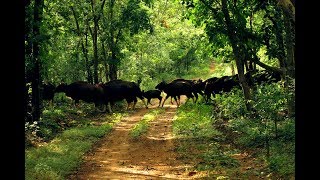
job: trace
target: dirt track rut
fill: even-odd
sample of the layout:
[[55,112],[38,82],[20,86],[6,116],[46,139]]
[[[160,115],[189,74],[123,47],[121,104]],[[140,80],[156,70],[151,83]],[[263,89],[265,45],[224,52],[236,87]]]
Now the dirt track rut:
[[172,132],[172,120],[176,112],[176,105],[164,105],[165,112],[159,115],[157,119],[151,122],[147,133],[139,138],[135,139],[131,138],[129,134],[130,130],[139,122],[144,114],[145,114],[157,106],[153,106],[149,109],[141,108],[129,116],[122,119],[114,128],[111,133],[106,136],[96,144],[94,146],[92,150],[84,156],[84,161],[78,170],[67,178],[81,180],[94,179],[191,179],[188,172],[189,166],[179,161],[175,152],[174,138]]

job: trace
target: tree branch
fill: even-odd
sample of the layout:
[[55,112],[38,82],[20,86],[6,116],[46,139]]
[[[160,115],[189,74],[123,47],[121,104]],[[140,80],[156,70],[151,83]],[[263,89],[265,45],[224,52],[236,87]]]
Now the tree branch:
[[281,69],[279,68],[270,66],[258,60],[257,56],[256,58],[250,58],[249,61],[256,63],[256,64],[265,69],[268,71],[274,72],[282,74],[283,73]]
[[106,0],[103,0],[102,4],[100,8],[100,11],[97,18],[97,20],[98,22],[100,18],[103,11],[103,10],[105,3]]
[[212,7],[208,4],[209,3],[204,0],[200,0],[205,6],[215,14],[217,14],[217,10]]
[[115,43],[115,46],[117,44],[121,34],[122,33],[121,28],[120,28],[117,35]]

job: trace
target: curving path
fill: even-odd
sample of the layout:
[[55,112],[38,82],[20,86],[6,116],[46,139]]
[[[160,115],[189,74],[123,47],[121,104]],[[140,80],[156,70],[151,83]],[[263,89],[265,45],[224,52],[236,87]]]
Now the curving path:
[[[98,142],[89,153],[84,156],[84,160],[79,169],[68,177],[68,179],[86,180],[105,179],[187,179],[194,178],[200,175],[193,172],[187,172],[192,167],[177,160],[177,156],[174,150],[175,146],[172,131],[172,120],[176,112],[176,105],[164,105],[165,112],[159,115],[157,119],[151,122],[147,133],[136,140],[131,138],[129,135],[130,130],[140,121],[144,114],[156,107],[157,102],[153,102],[156,104],[148,109],[142,108],[138,108],[134,113],[127,117],[124,117],[114,128],[112,132]],[[182,103],[185,99],[181,99]]]

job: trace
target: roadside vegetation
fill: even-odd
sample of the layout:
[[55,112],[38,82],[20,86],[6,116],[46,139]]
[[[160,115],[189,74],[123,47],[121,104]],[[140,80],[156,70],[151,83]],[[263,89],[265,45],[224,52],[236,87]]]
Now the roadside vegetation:
[[26,138],[25,163],[25,179],[29,180],[40,179],[54,180],[63,179],[74,170],[77,168],[82,161],[82,156],[91,149],[93,144],[101,138],[109,133],[114,125],[124,116],[129,114],[118,112],[108,116],[100,114],[94,113],[94,107],[84,103],[80,103],[80,108],[74,109],[71,104],[66,104],[53,108],[48,106],[44,113],[43,119],[40,123],[26,124],[25,131]]
[[[174,132],[178,139],[179,146],[177,149],[181,159],[187,162],[196,162],[195,166],[198,171],[204,170],[208,171],[209,176],[217,178],[223,176],[230,178],[234,176],[242,178],[246,178],[262,176],[267,176],[270,178],[275,178],[294,179],[295,169],[295,119],[286,115],[287,107],[286,105],[287,95],[279,82],[267,85],[261,85],[257,87],[253,103],[255,109],[254,113],[247,111],[244,104],[241,90],[235,89],[228,93],[218,95],[214,98],[213,105],[199,104],[184,104],[178,110],[173,125]],[[251,163],[245,163],[242,159],[236,157],[245,153],[249,153],[252,157],[245,159]]]
[[[167,82],[179,78],[205,80],[209,78],[237,74],[242,88],[216,96],[211,102],[206,104],[201,96],[197,104],[189,102],[180,106],[173,122],[173,130],[178,140],[177,150],[181,160],[195,163],[195,168],[199,171],[208,171],[209,177],[222,178],[239,177],[245,179],[261,176],[278,179],[294,179],[295,166],[295,4],[293,0],[269,1],[243,0],[235,1],[221,0],[217,1],[163,0],[157,1],[149,0],[139,1],[135,0],[85,1],[32,0],[25,3],[25,56],[23,77],[25,81],[21,87],[24,92],[25,124],[26,179],[62,179],[81,162],[81,156],[89,150],[98,139],[108,134],[114,125],[124,116],[131,115],[125,110],[126,102],[117,102],[112,115],[98,112],[93,104],[82,103],[75,108],[72,101],[63,94],[55,94],[53,106],[44,99],[41,93],[44,83],[52,83],[55,87],[63,82],[69,84],[76,81],[85,81],[91,84],[105,83],[111,80],[120,79],[139,83],[141,90],[150,90],[163,80]],[[270,84],[262,84],[251,88],[247,83],[249,79],[243,74],[253,70],[264,70],[281,74],[281,82]],[[131,137],[136,138],[147,132],[148,124],[164,111],[159,108],[145,115],[131,132]]]

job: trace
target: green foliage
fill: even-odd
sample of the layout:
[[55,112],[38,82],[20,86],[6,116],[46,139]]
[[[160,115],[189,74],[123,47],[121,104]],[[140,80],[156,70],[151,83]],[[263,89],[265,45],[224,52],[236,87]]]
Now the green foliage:
[[123,22],[123,27],[128,27],[130,31],[130,35],[133,35],[138,33],[143,30],[150,29],[152,28],[152,24],[150,24],[149,16],[148,12],[148,8],[142,8],[142,5],[139,0],[129,0],[126,9],[125,8],[122,12],[122,16],[121,19]]
[[254,90],[252,104],[255,111],[253,112],[247,112],[244,107],[243,99],[241,94],[241,90],[234,90],[230,93],[223,94],[216,97],[216,108],[214,109],[213,116],[216,119],[227,119],[228,123],[226,129],[227,130],[237,134],[236,138],[234,142],[239,145],[249,148],[252,148],[263,154],[271,172],[274,172],[284,177],[288,175],[291,176],[294,174],[294,160],[295,122],[293,118],[289,118],[285,113],[288,107],[287,100],[290,96],[281,85],[281,83],[274,83],[257,86]]
[[272,152],[274,152],[271,157],[267,159],[268,165],[270,169],[271,170],[280,174],[280,176],[284,178],[289,176],[293,176],[295,171],[295,147],[294,143],[287,143],[279,142],[275,142],[273,146],[272,147]]
[[212,106],[207,105],[203,104],[183,104],[178,110],[173,122],[173,130],[174,134],[178,137],[179,141],[179,145],[177,149],[181,159],[185,159],[187,161],[198,162],[195,167],[200,171],[209,170],[207,171],[228,168],[229,170],[239,167],[239,162],[235,159],[230,156],[235,153],[235,150],[222,145],[219,143],[225,140],[223,134],[212,126],[214,122],[215,124],[215,120],[212,116]]
[[[240,52],[243,53],[243,59],[238,59],[245,61],[250,59],[263,60],[262,62],[275,67],[279,67],[279,61],[284,60],[285,55],[284,42],[285,33],[284,32],[284,23],[283,12],[276,1],[268,1],[264,2],[253,0],[226,1],[226,8],[230,21],[228,26],[221,1],[194,1],[184,0],[180,2],[186,7],[188,7],[184,14],[184,18],[191,20],[196,27],[203,27],[210,42],[213,47],[212,53],[217,59],[214,60],[223,60],[220,62],[230,62],[235,60],[236,55],[233,51],[235,46],[237,46]],[[230,37],[231,30],[234,34],[234,38]],[[265,51],[261,58],[261,50]],[[259,51],[260,56],[256,56]],[[232,39],[237,42],[231,42]],[[230,48],[232,44],[234,48]]]
[[25,145],[26,147],[31,146],[32,146],[33,141],[34,142],[39,141],[39,138],[37,134],[39,132],[39,128],[40,129],[37,121],[35,121],[31,123],[30,122],[26,122],[25,125]]
[[111,130],[112,126],[108,124],[106,124],[99,126],[90,126],[75,128],[70,129],[65,131],[46,145],[36,148],[31,148],[26,150],[25,169],[25,175],[26,179],[63,179],[77,167],[81,161],[80,161],[83,154],[90,149],[92,144]]
[[37,133],[37,137],[38,136],[42,138],[46,141],[52,139],[58,132],[62,130],[57,122],[52,119],[47,119],[44,121],[39,121],[41,122],[40,129]]
[[216,109],[219,109],[218,113],[219,117],[221,117],[225,119],[234,117],[239,116],[241,117],[243,115],[247,112],[245,105],[245,101],[243,96],[242,93],[241,89],[233,88],[230,93],[217,94],[215,98]]
[[142,32],[126,39],[125,47],[122,51],[124,58],[119,68],[120,72],[120,78],[136,82],[140,77],[142,80],[141,87],[144,89],[153,89],[160,81],[165,80],[169,81],[177,77],[192,77],[193,74],[200,72],[203,74],[207,73],[206,69],[202,69],[211,62],[211,47],[202,29],[200,28],[196,28],[187,20],[182,18],[182,11],[185,11],[184,7],[174,2],[157,1],[154,4],[153,8],[148,10],[152,21],[154,25],[154,33],[150,34],[146,32]]
[[[100,115],[101,113],[97,111],[93,104],[81,102],[77,108],[75,109],[72,101],[60,93],[61,97],[55,97],[54,105],[52,106],[49,104],[44,104],[44,109],[40,121],[36,121],[32,123],[26,122],[25,125],[25,144],[27,148],[35,145],[42,142],[47,142],[51,140],[65,130],[73,127],[93,125],[96,122],[91,120],[90,119]],[[119,112],[109,115],[105,116],[105,121],[109,123],[114,123],[119,121],[122,117],[126,115],[126,112]],[[119,106],[115,108],[120,108]]]
[[182,137],[190,137],[198,139],[204,139],[219,135],[220,133],[212,128],[212,124],[211,113],[212,108],[209,106],[202,104],[197,104],[189,103],[181,106],[179,108],[173,122],[173,130],[174,134],[175,134]]
[[237,167],[240,165],[238,161],[230,156],[223,153],[217,149],[211,149],[202,155],[202,159],[205,161],[202,163],[206,165],[204,167],[201,163],[198,167],[200,169],[206,170],[207,169],[212,169],[217,167],[221,167],[232,168]]

